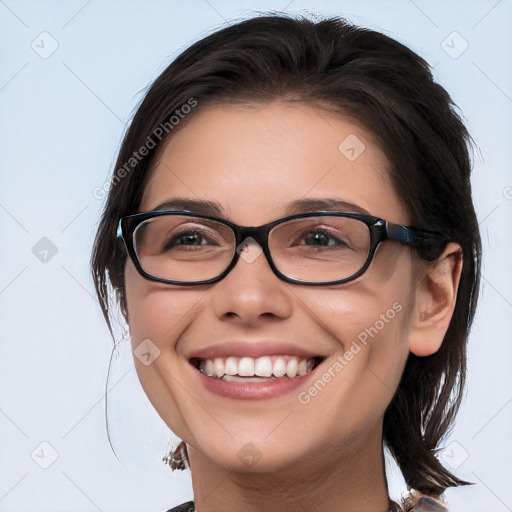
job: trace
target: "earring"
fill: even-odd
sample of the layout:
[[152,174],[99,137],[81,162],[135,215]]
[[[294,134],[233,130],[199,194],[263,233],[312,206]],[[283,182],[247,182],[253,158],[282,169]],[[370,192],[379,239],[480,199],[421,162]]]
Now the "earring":
[[173,451],[172,449],[161,459],[164,463],[169,465],[173,471],[176,470],[183,470],[187,469],[188,465],[188,455],[186,445],[182,440],[177,447]]

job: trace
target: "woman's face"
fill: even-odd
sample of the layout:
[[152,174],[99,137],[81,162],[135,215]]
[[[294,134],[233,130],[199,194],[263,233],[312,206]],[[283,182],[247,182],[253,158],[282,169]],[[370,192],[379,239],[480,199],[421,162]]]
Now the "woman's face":
[[[126,299],[133,350],[151,347],[151,359],[134,359],[141,384],[156,410],[173,432],[189,445],[190,454],[233,471],[269,471],[311,461],[318,456],[334,459],[380,446],[383,414],[397,388],[408,353],[409,316],[414,298],[414,274],[409,250],[391,242],[380,244],[370,268],[359,278],[347,284],[328,286],[308,286],[287,283],[275,276],[258,246],[249,243],[234,269],[223,279],[215,284],[188,287],[155,283],[141,277],[130,260],[126,265]],[[354,206],[309,207],[308,212],[329,209],[367,212],[392,222],[407,225],[409,220],[388,178],[388,161],[367,132],[351,122],[307,105],[278,102],[258,107],[208,107],[194,114],[166,145],[145,189],[139,211],[149,211],[176,198],[217,203],[222,217],[242,226],[258,226],[289,215],[289,204],[301,200],[339,200]],[[306,375],[244,384],[205,375],[189,360],[235,357],[235,364],[244,356],[253,356],[243,364],[268,356],[274,370],[279,366],[294,375],[294,365],[315,356],[323,361]]]

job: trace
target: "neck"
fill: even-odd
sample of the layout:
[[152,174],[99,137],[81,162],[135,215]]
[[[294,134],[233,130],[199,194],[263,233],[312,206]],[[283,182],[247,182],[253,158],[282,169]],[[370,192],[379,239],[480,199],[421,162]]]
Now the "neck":
[[348,450],[338,454],[323,454],[289,467],[266,472],[247,472],[227,471],[191,447],[189,449],[195,508],[197,512],[262,512],[281,512],[285,510],[308,510],[308,512],[389,512],[389,500],[384,469],[384,460],[381,436],[373,441],[360,440]]

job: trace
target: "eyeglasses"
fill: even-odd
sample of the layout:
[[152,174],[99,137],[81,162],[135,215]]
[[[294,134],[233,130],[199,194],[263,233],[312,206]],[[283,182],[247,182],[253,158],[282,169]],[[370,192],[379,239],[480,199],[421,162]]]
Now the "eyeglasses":
[[257,227],[242,227],[223,219],[182,210],[176,211],[155,211],[126,216],[119,220],[117,236],[123,240],[132,262],[143,277],[158,282],[181,285],[197,285],[214,283],[225,277],[234,267],[243,253],[244,247],[251,242],[259,244],[274,274],[284,281],[307,285],[331,285],[345,283],[359,277],[368,269],[378,245],[386,239],[417,248],[421,256],[427,260],[433,260],[438,257],[447,239],[439,234],[391,223],[373,216],[356,213],[325,211],[294,215]]

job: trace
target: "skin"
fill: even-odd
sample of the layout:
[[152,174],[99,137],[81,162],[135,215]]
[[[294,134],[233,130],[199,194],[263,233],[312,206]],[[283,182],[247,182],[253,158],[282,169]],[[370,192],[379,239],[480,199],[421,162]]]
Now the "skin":
[[[161,353],[148,367],[135,360],[139,379],[152,404],[171,430],[188,444],[196,510],[200,512],[278,511],[287,510],[373,512],[388,510],[388,496],[383,464],[382,417],[397,387],[409,352],[422,356],[434,353],[440,346],[454,308],[461,265],[460,247],[449,243],[436,266],[417,263],[408,248],[391,242],[381,244],[368,271],[352,283],[334,286],[303,286],[278,280],[262,255],[251,262],[241,259],[229,275],[213,285],[190,287],[164,285],[143,279],[128,260],[125,275],[127,310],[133,348],[149,337]],[[221,204],[224,218],[241,225],[260,225],[285,216],[286,203],[303,198],[336,198],[351,202],[388,221],[408,225],[409,219],[388,178],[389,161],[367,131],[347,119],[304,104],[276,102],[260,106],[209,106],[193,115],[173,136],[160,154],[138,209],[146,212],[175,197],[212,200]],[[267,400],[241,401],[213,395],[198,384],[186,356],[193,351],[229,340],[257,341],[268,339],[295,344],[326,356],[319,373],[320,377],[345,353],[360,333],[377,322],[397,302],[402,308],[307,404],[298,402],[298,394],[311,386],[311,381],[298,391]],[[338,145],[350,134],[355,134],[367,147],[353,162],[340,152]],[[248,448],[247,442],[255,446],[260,459],[249,464],[238,455]]]

